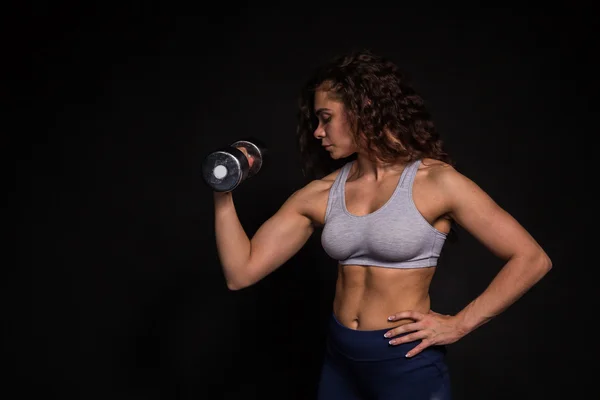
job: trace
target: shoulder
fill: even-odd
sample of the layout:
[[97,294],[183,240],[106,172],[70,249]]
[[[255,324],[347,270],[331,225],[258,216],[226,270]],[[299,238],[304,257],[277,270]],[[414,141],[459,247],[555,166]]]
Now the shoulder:
[[418,172],[427,183],[438,186],[440,189],[449,188],[457,184],[463,184],[469,180],[467,177],[455,169],[455,167],[445,162],[438,160],[429,158],[421,159],[421,163],[419,167]]
[[421,174],[426,186],[433,188],[434,193],[439,196],[446,206],[449,211],[464,207],[468,208],[485,202],[492,203],[493,201],[485,191],[480,186],[467,176],[460,172],[451,165],[438,160],[428,159],[424,159],[419,169],[419,174]]
[[332,186],[342,169],[340,168],[325,176],[311,181],[291,194],[286,202],[288,206],[293,208],[295,211],[308,217],[317,224],[322,224],[323,217],[327,203],[330,190]]
[[324,193],[328,193],[332,186],[342,169],[340,168],[319,179],[316,179],[311,181],[301,188],[292,193],[292,197],[304,199],[311,198],[320,195]]
[[449,203],[458,198],[464,199],[464,197],[468,192],[472,192],[476,189],[479,189],[475,183],[466,176],[457,170],[454,166],[439,160],[426,158],[422,160],[418,170],[417,175],[421,185],[432,194],[434,194]]

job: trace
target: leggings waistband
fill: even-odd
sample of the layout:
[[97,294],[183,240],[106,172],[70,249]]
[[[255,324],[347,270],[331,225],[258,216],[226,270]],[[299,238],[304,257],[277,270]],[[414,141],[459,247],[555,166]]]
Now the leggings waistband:
[[[329,325],[328,345],[335,351],[343,355],[348,358],[358,361],[378,361],[382,360],[404,358],[406,353],[420,343],[420,340],[394,345],[389,344],[390,338],[385,338],[383,334],[393,328],[388,328],[376,330],[368,330],[364,331],[351,329],[343,325],[332,312]],[[416,356],[422,358],[431,358],[431,362],[436,359],[443,358],[445,351],[445,346],[430,346]],[[401,337],[409,333],[395,336]]]

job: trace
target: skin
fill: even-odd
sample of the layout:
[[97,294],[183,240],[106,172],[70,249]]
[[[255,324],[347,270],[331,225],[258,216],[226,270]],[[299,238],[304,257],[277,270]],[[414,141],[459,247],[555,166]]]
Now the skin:
[[[413,187],[413,200],[418,210],[435,229],[448,234],[452,220],[456,222],[505,263],[485,291],[455,315],[442,315],[430,309],[429,287],[436,268],[395,269],[373,266],[339,265],[333,311],[340,322],[351,329],[366,330],[385,329],[391,345],[415,341],[420,341],[406,356],[410,358],[429,346],[451,344],[497,316],[518,299],[551,269],[551,260],[530,234],[475,183],[449,165],[436,160],[425,159],[418,168]],[[316,229],[323,226],[329,191],[339,170],[321,179],[313,181],[291,195],[275,214],[260,227],[251,239],[247,237],[236,214],[231,193],[215,193],[215,223],[217,246],[228,288],[238,290],[256,283],[282,265],[301,249]],[[355,144],[343,105],[327,92],[319,89],[315,96],[315,112],[320,122],[314,134],[333,159],[345,158],[356,153],[358,158],[351,168],[345,188],[347,209],[352,214],[365,215],[378,209],[389,199],[407,163],[385,164],[372,160]]]

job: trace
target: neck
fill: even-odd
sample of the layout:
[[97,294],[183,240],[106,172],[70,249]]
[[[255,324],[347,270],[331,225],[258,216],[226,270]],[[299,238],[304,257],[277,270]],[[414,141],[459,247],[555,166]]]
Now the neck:
[[358,154],[354,169],[352,173],[356,178],[362,178],[371,181],[380,181],[389,176],[401,174],[408,162],[403,160],[399,160],[391,163],[386,163],[378,160],[374,160],[365,156],[366,155]]

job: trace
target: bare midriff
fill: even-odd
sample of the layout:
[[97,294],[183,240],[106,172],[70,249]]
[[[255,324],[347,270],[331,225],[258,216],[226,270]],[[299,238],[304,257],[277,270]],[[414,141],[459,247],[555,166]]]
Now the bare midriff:
[[339,322],[350,329],[361,330],[376,330],[390,328],[415,321],[409,319],[392,321],[388,321],[388,316],[404,311],[418,311],[426,314],[430,309],[429,286],[435,271],[435,267],[403,269],[353,265],[338,265],[338,276],[333,307],[333,311]]

